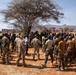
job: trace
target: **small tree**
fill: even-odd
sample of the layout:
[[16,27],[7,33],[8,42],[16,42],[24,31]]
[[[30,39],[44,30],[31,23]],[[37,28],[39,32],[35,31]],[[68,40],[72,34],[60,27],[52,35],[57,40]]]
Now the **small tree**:
[[23,33],[25,36],[25,34],[28,35],[32,27],[34,22],[37,22],[41,19],[46,21],[48,19],[55,20],[56,22],[60,22],[60,18],[63,18],[63,12],[62,14],[59,10],[61,9],[55,4],[54,4],[52,0],[14,0],[8,5],[8,9],[2,11],[1,13],[4,14],[5,18],[5,21],[8,22],[16,28],[20,29]]

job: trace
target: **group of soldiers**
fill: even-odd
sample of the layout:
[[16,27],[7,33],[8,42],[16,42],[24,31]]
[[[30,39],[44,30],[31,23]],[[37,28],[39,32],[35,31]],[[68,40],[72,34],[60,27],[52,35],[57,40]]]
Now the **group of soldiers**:
[[[64,33],[56,33],[58,34],[54,33],[49,34],[45,35],[44,33],[41,37],[42,38],[38,38],[40,37],[37,32],[33,37],[30,42],[31,47],[33,47],[34,54],[33,55],[33,60],[35,60],[35,57],[36,53],[39,61],[40,57],[40,49],[42,49],[42,53],[45,54],[44,62],[45,63],[41,66],[46,67],[47,62],[48,60],[48,56],[52,57],[51,58],[52,65],[54,65],[54,60],[58,65],[58,69],[61,70],[61,69],[65,70],[65,69],[69,63],[71,65],[75,60],[76,62],[76,38],[74,34]],[[26,66],[25,61],[25,57],[27,53],[26,51],[28,51],[28,45],[26,46],[24,45],[29,44],[29,39],[28,39],[25,41],[26,36],[22,36],[21,34],[17,35],[14,34],[11,36],[7,34],[3,34],[1,38],[0,36],[0,43],[2,63],[5,64],[5,63],[8,64],[10,63],[11,54],[12,52],[16,52],[17,54],[17,59],[16,63],[18,67],[19,66],[19,62],[22,58],[22,66]],[[9,47],[12,46],[11,48]],[[29,38],[31,38],[30,36]]]
[[54,61],[56,61],[56,65],[58,62],[58,69],[61,70],[61,69],[66,70],[64,69],[68,66],[66,65],[71,65],[73,62],[75,65],[76,57],[76,35],[75,35],[71,33],[72,34],[66,33],[60,33],[54,34],[56,33],[52,33],[50,34],[44,35],[46,34],[42,35],[42,40],[40,40],[38,39],[39,35],[36,34],[34,39],[31,41],[31,45],[33,46],[34,50],[34,54],[33,59],[35,59],[36,52],[37,52],[37,56],[39,60],[40,58],[39,49],[41,45],[42,47],[42,52],[45,53],[44,64],[41,66],[46,67],[47,62],[48,60],[48,56],[52,57],[51,58],[51,62],[53,66],[54,65]]
[[46,66],[47,60],[48,60],[48,56],[50,55],[52,64],[52,66],[55,59],[56,63],[58,63],[58,66],[59,70],[63,69],[64,71],[68,64],[72,65],[70,64],[75,63],[76,59],[76,36],[73,34],[66,33],[68,34],[64,33],[59,33],[57,34],[50,34],[52,35],[48,36],[47,41],[45,37],[43,37],[43,41],[42,48],[43,46],[42,50],[43,48],[43,52],[45,52],[45,62],[43,66],[47,67]]
[[23,63],[22,65],[25,66],[25,44],[24,37],[20,35],[12,34],[12,36],[11,36],[7,34],[3,34],[0,39],[0,51],[3,65],[4,64],[9,64],[11,59],[12,59],[12,55],[11,57],[12,52],[16,52],[17,54],[17,62],[16,63],[18,67],[19,63],[19,62],[22,57]]

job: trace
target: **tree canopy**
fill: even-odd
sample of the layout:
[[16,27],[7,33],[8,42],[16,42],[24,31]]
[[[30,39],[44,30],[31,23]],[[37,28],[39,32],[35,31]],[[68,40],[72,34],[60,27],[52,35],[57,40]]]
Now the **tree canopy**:
[[34,22],[37,22],[41,19],[46,21],[48,19],[55,20],[53,21],[60,22],[60,19],[64,17],[63,16],[64,14],[60,12],[60,7],[51,0],[12,0],[12,2],[8,5],[8,9],[2,11],[1,13],[4,14],[5,18],[6,23],[7,22],[10,22],[13,26],[23,31],[24,34],[29,34],[30,31],[32,27]]

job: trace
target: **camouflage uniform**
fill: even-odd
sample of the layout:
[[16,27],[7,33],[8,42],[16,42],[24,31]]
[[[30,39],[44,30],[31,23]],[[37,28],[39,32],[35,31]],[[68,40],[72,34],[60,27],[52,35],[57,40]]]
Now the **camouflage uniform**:
[[43,35],[42,37],[42,52],[45,52],[45,45],[46,39]]
[[33,45],[34,52],[33,59],[35,59],[36,52],[37,52],[37,56],[39,60],[40,59],[39,50],[41,43],[41,41],[36,37],[31,41],[32,47]]
[[57,60],[58,52],[58,44],[60,40],[58,37],[54,40],[54,57],[56,58],[56,62],[57,64]]
[[76,35],[72,40],[75,45],[75,47],[73,57],[75,60],[76,56]]
[[53,64],[53,48],[52,44],[53,46],[53,41],[49,39],[48,39],[45,44],[46,48],[45,57],[45,62],[44,66],[46,66],[48,58],[49,54],[50,55],[52,64]]
[[19,36],[16,36],[15,42],[16,46],[16,51],[18,54],[18,49],[20,49],[20,43],[19,45],[21,38],[20,40]]
[[7,37],[5,36],[3,36],[2,41],[2,45],[3,49],[2,47],[3,51],[2,62],[5,63],[5,61],[7,65],[9,62],[9,41]]
[[65,60],[64,55],[66,48],[66,42],[63,40],[61,40],[58,45],[58,58],[59,64],[58,62],[59,70],[60,70],[61,66],[64,70],[65,68]]
[[3,52],[2,51],[2,39],[0,37],[0,48],[1,56]]
[[22,56],[22,65],[25,66],[25,51],[24,40],[23,39],[19,39],[19,40],[18,44],[19,42],[18,47],[18,57],[17,62],[17,66],[19,66],[19,62]]
[[75,50],[75,45],[71,39],[69,39],[66,44],[67,46],[67,51],[68,55],[67,58],[70,59],[70,65],[71,63],[73,58],[74,48]]

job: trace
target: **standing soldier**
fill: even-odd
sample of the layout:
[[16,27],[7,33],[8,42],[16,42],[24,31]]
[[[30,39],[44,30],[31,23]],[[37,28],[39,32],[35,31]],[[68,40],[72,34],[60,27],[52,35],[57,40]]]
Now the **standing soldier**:
[[0,36],[0,50],[2,56],[2,36]]
[[4,34],[2,40],[3,53],[2,59],[3,65],[4,63],[9,64],[9,40],[6,36],[6,34]]
[[16,34],[12,34],[11,38],[12,46],[12,53],[14,50],[15,46],[15,42]]
[[[17,35],[15,41],[16,47],[16,51],[18,54],[18,45],[21,45],[19,44],[20,40],[19,35]],[[20,49],[20,46],[19,47]]]
[[58,45],[58,52],[59,60],[58,67],[59,65],[59,70],[60,70],[62,66],[63,70],[65,69],[65,64],[64,59],[64,55],[66,48],[66,43],[63,38],[64,37],[60,36],[60,41]]
[[55,39],[54,42],[54,57],[56,58],[56,62],[57,64],[57,60],[58,50],[58,44],[60,40],[59,35],[60,34],[57,34]]
[[74,38],[72,40],[75,45],[75,49],[76,47],[76,36],[74,36]]
[[19,66],[19,62],[22,56],[22,66],[25,66],[25,48],[24,39],[21,35],[20,38],[18,42],[18,57],[17,62],[17,66]]
[[74,53],[73,56],[74,54],[73,58],[76,59],[76,36],[74,36],[74,38],[72,40],[75,45]]
[[53,66],[53,41],[51,40],[51,36],[49,36],[48,39],[45,44],[46,48],[45,55],[45,62],[43,66],[46,67],[47,62],[48,58],[49,54],[50,55],[52,64]]
[[27,35],[24,39],[25,42],[25,46],[26,54],[28,54],[28,43],[29,41]]
[[45,52],[45,44],[46,40],[45,36],[42,36],[42,52]]
[[75,46],[75,45],[72,40],[72,39],[70,35],[66,44],[67,46],[68,57],[66,58],[70,59],[70,65],[71,63],[73,58],[73,54]]
[[35,35],[35,37],[31,42],[32,45],[34,49],[34,52],[33,59],[35,59],[36,51],[37,53],[38,59],[40,59],[39,50],[41,43],[41,41],[39,40],[37,35]]

